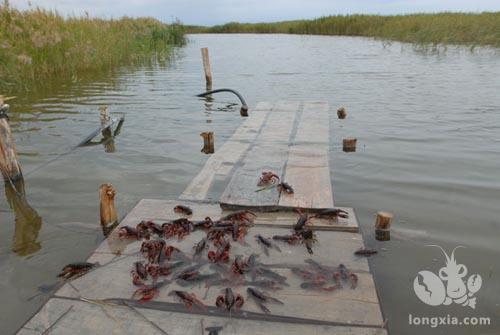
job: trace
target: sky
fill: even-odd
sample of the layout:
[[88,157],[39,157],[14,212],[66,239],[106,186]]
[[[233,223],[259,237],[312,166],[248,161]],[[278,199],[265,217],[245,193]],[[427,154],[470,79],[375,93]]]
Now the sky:
[[[81,15],[88,11],[90,16],[96,16],[108,18],[118,18],[124,16],[148,16],[155,17],[165,22],[170,22],[176,17],[186,24],[207,25],[212,25],[225,23],[233,21],[244,22],[267,22],[297,19],[305,19],[338,14],[352,14],[356,13],[371,14],[400,14],[420,12],[457,11],[477,12],[484,11],[500,11],[500,0],[238,0],[100,0],[30,0],[31,5],[56,10],[62,14],[71,15]],[[20,8],[27,8],[30,3],[26,0],[10,0],[11,5]]]

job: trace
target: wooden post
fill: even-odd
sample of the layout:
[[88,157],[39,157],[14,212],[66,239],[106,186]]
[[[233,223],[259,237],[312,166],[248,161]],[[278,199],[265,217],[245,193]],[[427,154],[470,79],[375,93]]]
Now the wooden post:
[[114,201],[116,195],[116,191],[112,185],[108,183],[109,184],[102,184],[99,191],[100,195],[100,220],[102,229],[105,236],[108,236],[111,231],[118,225],[118,217]]
[[7,113],[10,105],[4,104],[2,99],[0,107],[0,169],[5,181],[10,183],[24,179],[23,178],[21,167],[19,163],[15,145],[9,123]]
[[212,89],[212,76],[210,62],[208,48],[202,48],[201,50],[203,63],[206,81],[206,85],[207,91]]
[[199,135],[203,137],[204,142],[204,146],[202,150],[201,151],[207,154],[215,153],[214,152],[214,136],[213,132],[203,132]]
[[355,138],[345,138],[347,139],[343,139],[343,151],[346,152],[355,152],[356,150],[357,139]]
[[103,107],[99,107],[100,117],[101,126],[105,126],[107,124],[111,121],[111,117],[110,117],[108,109],[106,106],[101,106]]
[[345,119],[347,114],[345,109],[344,107],[340,107],[337,111],[338,120],[339,119]]
[[386,241],[390,240],[390,226],[393,218],[393,214],[388,212],[382,212],[382,211],[377,213],[377,215],[375,225],[375,236],[377,240],[382,241]]
[[248,106],[246,105],[242,105],[240,111],[240,115],[243,117],[248,117]]

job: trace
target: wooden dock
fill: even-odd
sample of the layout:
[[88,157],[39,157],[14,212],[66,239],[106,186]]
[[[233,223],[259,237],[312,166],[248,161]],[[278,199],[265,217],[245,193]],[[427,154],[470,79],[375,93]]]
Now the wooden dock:
[[[142,303],[130,298],[136,287],[132,284],[130,273],[134,262],[143,259],[140,250],[141,241],[120,241],[116,228],[89,258],[88,262],[99,262],[100,266],[81,277],[63,285],[41,309],[20,329],[19,334],[40,334],[49,329],[54,334],[89,334],[104,333],[157,334],[208,334],[205,327],[218,326],[223,327],[219,334],[367,334],[386,334],[375,285],[366,258],[356,256],[353,252],[364,246],[354,209],[346,208],[350,218],[336,221],[313,219],[313,226],[318,240],[313,247],[314,255],[310,255],[303,245],[279,244],[281,251],[272,249],[267,257],[254,237],[258,234],[266,237],[288,234],[298,216],[289,209],[298,207],[312,211],[334,206],[329,163],[329,128],[331,113],[326,102],[279,102],[275,104],[259,103],[230,139],[211,155],[203,168],[177,200],[162,200],[142,199],[119,225],[134,226],[142,220],[151,220],[160,223],[180,217],[172,210],[177,203],[189,206],[194,210],[190,220],[202,220],[207,216],[219,218],[238,208],[248,208],[259,210],[255,223],[245,238],[246,244],[232,243],[231,258],[237,255],[249,256],[253,253],[261,253],[258,260],[286,278],[288,286],[268,292],[285,304],[268,306],[272,313],[266,314],[247,295],[245,286],[234,286],[233,290],[246,299],[240,312],[227,313],[215,307],[216,298],[224,287],[214,286],[208,289],[201,285],[182,287],[174,282],[163,288],[153,301]],[[345,287],[334,291],[321,291],[305,290],[300,287],[301,280],[290,272],[291,267],[304,265],[308,258],[324,265],[336,266],[343,264],[359,277],[358,288]],[[294,195],[282,193],[276,188],[255,193],[261,171],[273,171],[294,187]],[[204,309],[187,309],[167,293],[177,289],[193,291],[208,307]],[[193,245],[206,234],[202,231],[194,231],[181,241],[167,241],[188,255],[193,255]]]

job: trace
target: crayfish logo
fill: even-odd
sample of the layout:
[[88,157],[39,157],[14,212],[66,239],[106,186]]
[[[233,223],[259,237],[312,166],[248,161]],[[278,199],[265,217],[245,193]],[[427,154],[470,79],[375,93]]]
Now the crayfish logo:
[[473,296],[478,292],[482,285],[482,277],[478,274],[473,274],[466,278],[468,271],[465,265],[456,263],[455,254],[456,249],[465,247],[460,246],[456,247],[449,257],[444,249],[436,245],[428,245],[441,249],[445,257],[445,266],[440,269],[437,275],[435,273],[425,270],[419,272],[413,281],[414,290],[418,298],[424,303],[431,306],[448,305],[455,303],[475,309],[476,305],[476,298]]

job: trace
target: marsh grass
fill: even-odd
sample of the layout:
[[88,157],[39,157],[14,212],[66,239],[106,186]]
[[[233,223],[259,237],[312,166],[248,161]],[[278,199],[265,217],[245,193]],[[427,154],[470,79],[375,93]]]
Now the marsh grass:
[[460,44],[472,47],[479,46],[485,46],[500,47],[500,12],[468,13],[455,13],[446,12],[434,14],[421,14],[386,16],[374,15],[341,15],[324,17],[312,20],[287,21],[274,23],[258,23],[254,24],[230,23],[224,25],[209,27],[190,27],[189,32],[220,33],[275,33],[298,34],[333,35],[361,36],[415,43],[422,45],[435,44]]
[[168,25],[151,18],[123,18],[116,20],[108,20],[86,16],[65,18],[55,12],[37,8],[21,11],[10,6],[7,0],[0,7],[0,88],[5,92],[41,85],[48,80],[54,79],[63,80],[73,80],[89,72],[110,71],[122,65],[128,65],[168,56],[174,46],[185,44],[184,27],[178,22]]

